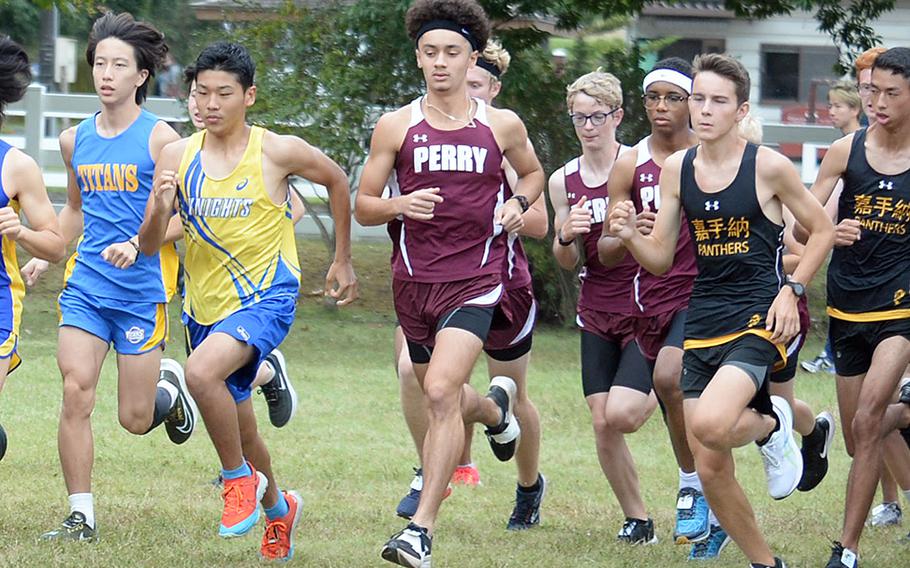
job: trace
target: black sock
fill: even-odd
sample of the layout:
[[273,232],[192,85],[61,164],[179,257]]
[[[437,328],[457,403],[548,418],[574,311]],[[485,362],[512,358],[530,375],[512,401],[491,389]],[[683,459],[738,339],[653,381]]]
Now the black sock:
[[535,493],[539,491],[541,486],[540,482],[540,478],[539,474],[537,479],[533,485],[528,487],[522,486],[519,482],[518,487],[518,491],[524,493]]
[[161,424],[170,413],[173,407],[173,402],[171,394],[163,388],[157,387],[152,423],[146,432],[146,434]]
[[824,435],[822,431],[817,422],[816,422],[811,433],[806,436],[803,436],[803,440],[804,444],[808,443],[812,443],[820,440],[818,439],[824,439]]

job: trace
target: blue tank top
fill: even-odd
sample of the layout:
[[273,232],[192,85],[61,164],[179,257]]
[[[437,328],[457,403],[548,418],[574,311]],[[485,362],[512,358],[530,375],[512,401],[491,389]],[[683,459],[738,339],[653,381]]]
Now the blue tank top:
[[[3,236],[0,243],[0,333],[4,334],[11,332],[18,334],[22,308],[22,299],[25,294],[25,287],[20,274],[16,254],[16,243]],[[0,179],[0,207],[12,207],[18,214],[19,208],[18,200],[10,199]],[[0,173],[8,152],[12,146],[0,139]]]
[[81,122],[77,128],[72,164],[81,194],[84,223],[84,234],[78,245],[73,268],[66,281],[66,286],[73,286],[91,295],[122,300],[157,303],[166,301],[166,297],[159,254],[148,256],[140,254],[134,264],[125,269],[118,269],[101,258],[101,252],[110,244],[126,241],[137,234],[142,221],[152,185],[155,164],[149,152],[149,138],[159,118],[142,109],[139,116],[122,134],[109,138],[100,136],[96,129],[97,114]]

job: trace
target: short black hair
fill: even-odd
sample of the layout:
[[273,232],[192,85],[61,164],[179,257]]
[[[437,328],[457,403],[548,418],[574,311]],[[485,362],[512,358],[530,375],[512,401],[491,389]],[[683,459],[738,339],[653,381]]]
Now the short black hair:
[[22,99],[31,80],[31,72],[28,57],[24,49],[18,44],[6,36],[0,36],[0,125],[4,119],[3,111],[6,105]]
[[190,64],[185,67],[183,71],[183,78],[185,85],[189,88],[196,79],[196,68],[194,64]]
[[[168,47],[163,34],[152,25],[142,21],[136,21],[132,15],[126,12],[118,14],[107,12],[95,21],[89,36],[86,52],[86,60],[91,68],[94,64],[95,53],[98,43],[107,38],[117,38],[133,47],[138,70],[147,70],[150,78],[155,76],[157,69],[162,67],[168,51]],[[140,104],[146,99],[149,81],[148,77],[145,82],[137,89],[135,103]]]
[[876,69],[885,69],[890,71],[894,74],[898,74],[904,77],[905,79],[910,80],[910,48],[902,47],[894,47],[880,54],[875,60],[872,66],[873,71]]
[[198,56],[194,65],[194,80],[202,71],[224,71],[233,74],[245,90],[254,85],[255,65],[247,49],[239,44],[221,41],[206,47]]
[[412,40],[416,41],[418,33],[423,25],[434,20],[449,20],[465,28],[476,39],[476,45],[480,46],[480,52],[486,45],[491,33],[491,27],[488,16],[482,7],[474,0],[416,0],[410,7],[406,13],[405,22],[408,35]]
[[653,67],[652,70],[667,69],[676,71],[688,77],[692,78],[692,65],[687,61],[679,57],[670,57],[659,60]]

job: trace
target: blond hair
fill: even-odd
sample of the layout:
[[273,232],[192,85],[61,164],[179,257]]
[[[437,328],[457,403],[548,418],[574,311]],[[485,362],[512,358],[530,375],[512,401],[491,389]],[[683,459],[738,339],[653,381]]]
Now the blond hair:
[[828,93],[829,100],[835,100],[848,106],[853,109],[858,110],[862,110],[862,100],[854,83],[846,81],[839,81],[830,87]]
[[738,132],[740,137],[754,144],[759,145],[762,143],[763,137],[763,127],[761,122],[750,112],[738,123]]
[[[489,39],[481,55],[484,60],[493,65],[499,70],[500,77],[507,72],[511,61],[511,55],[497,40]],[[493,80],[499,80],[499,78],[494,76]]]
[[602,71],[599,67],[596,71],[588,73],[580,77],[567,87],[567,94],[566,99],[568,110],[572,110],[575,98],[579,93],[583,93],[595,99],[598,103],[610,107],[611,109],[621,107],[623,103],[622,89],[620,81],[613,74]]

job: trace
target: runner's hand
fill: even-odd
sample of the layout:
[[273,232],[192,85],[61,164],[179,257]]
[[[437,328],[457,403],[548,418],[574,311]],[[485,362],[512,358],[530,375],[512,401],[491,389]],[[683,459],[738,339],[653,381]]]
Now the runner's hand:
[[636,227],[643,236],[651,235],[656,218],[656,213],[650,210],[649,205],[644,205],[643,211],[637,214],[636,223]]
[[119,269],[126,269],[133,265],[137,260],[139,253],[138,249],[129,241],[125,241],[118,243],[114,243],[105,248],[101,254],[102,258],[110,264]]
[[37,258],[31,258],[20,270],[22,276],[27,286],[32,287],[38,280],[49,268],[49,262],[45,260]]
[[637,217],[634,205],[631,200],[626,200],[618,203],[613,207],[608,218],[609,226],[609,232],[616,237],[625,240],[631,239],[634,235],[636,229]]
[[786,345],[799,331],[799,315],[797,306],[798,300],[790,286],[783,286],[769,309],[766,320],[766,330],[773,332],[769,340],[773,343]]
[[415,220],[428,221],[433,218],[433,214],[436,204],[443,202],[443,197],[439,195],[440,187],[421,189],[400,197],[401,203],[400,213],[405,216]]
[[359,295],[358,290],[358,282],[351,261],[349,260],[344,262],[335,261],[329,268],[326,277],[324,294],[331,297],[336,300],[336,305],[340,307],[349,304],[357,299]]
[[861,238],[861,224],[857,219],[847,218],[838,223],[835,229],[835,241],[834,246],[839,247],[843,247],[852,245]]

